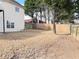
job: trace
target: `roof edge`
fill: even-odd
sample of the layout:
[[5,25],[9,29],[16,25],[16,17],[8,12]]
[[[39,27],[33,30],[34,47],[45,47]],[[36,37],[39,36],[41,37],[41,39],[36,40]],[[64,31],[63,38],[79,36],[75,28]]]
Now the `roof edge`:
[[25,7],[16,1],[14,0],[10,0],[14,2],[23,8]]

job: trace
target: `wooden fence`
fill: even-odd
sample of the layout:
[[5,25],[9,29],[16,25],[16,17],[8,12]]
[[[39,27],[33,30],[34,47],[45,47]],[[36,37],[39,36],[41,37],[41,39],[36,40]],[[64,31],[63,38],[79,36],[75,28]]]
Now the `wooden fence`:
[[[70,34],[71,33],[71,29],[70,24],[56,24],[56,33],[59,34]],[[37,29],[46,30],[52,30],[53,32],[53,24],[35,24],[35,28]]]

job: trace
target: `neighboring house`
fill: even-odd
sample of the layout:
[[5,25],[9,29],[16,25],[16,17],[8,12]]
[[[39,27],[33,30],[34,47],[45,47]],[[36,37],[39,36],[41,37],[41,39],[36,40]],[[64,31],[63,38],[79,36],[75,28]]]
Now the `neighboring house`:
[[79,24],[79,19],[74,19],[74,23],[77,24]]
[[32,23],[32,17],[28,15],[25,15],[24,17],[24,21],[26,24],[31,23]]
[[[40,21],[44,22],[45,24],[45,21],[48,25],[49,22],[51,24],[54,19],[54,17],[51,10],[48,11],[48,9],[45,9],[45,11],[42,11],[42,15],[40,12],[35,12],[33,16],[37,18],[37,23],[40,23]],[[48,13],[49,11],[49,15]]]
[[74,13],[74,17],[73,21],[75,24],[79,24],[79,13]]
[[24,11],[23,6],[18,3],[14,0],[0,0],[0,32],[8,32],[21,31],[24,29]]

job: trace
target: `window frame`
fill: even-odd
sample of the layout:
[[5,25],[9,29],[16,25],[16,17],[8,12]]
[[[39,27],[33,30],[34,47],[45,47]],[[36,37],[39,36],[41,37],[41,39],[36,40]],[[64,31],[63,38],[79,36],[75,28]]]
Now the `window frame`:
[[14,23],[15,22],[11,22],[11,28],[15,28]]
[[7,28],[15,28],[15,23],[14,22],[10,22],[8,20],[6,24]]
[[7,28],[10,28],[10,23],[11,22],[7,21]]
[[20,8],[19,7],[15,7],[15,12],[19,13],[20,12]]

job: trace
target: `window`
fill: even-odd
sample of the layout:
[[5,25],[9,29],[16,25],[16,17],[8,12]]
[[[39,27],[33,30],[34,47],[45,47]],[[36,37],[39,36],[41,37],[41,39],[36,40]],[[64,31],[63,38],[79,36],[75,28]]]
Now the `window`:
[[14,28],[14,23],[11,23],[11,28]]
[[20,12],[20,8],[19,7],[15,7],[15,11],[18,12]]
[[8,20],[7,23],[7,28],[10,28],[10,24]]
[[7,28],[14,28],[14,22],[11,22],[7,21]]

